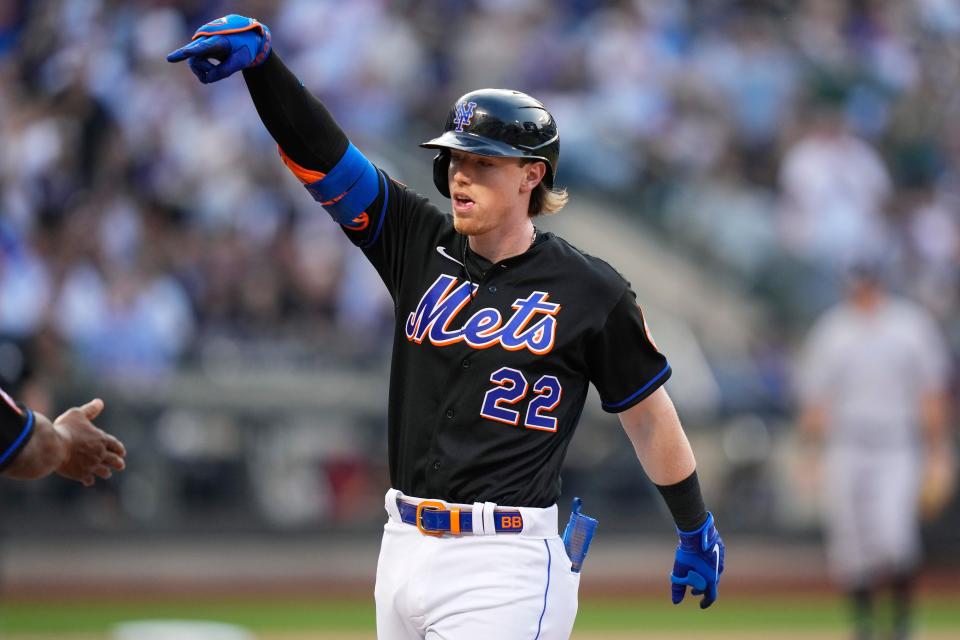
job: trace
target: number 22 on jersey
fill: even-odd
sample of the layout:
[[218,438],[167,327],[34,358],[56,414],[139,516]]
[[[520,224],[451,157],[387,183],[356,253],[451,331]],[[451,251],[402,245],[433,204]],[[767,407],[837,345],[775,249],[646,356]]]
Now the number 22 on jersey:
[[[518,404],[526,397],[530,387],[524,375],[521,371],[508,367],[502,367],[491,374],[490,379],[496,386],[486,392],[480,413],[483,418],[516,426],[520,420],[520,411],[508,408]],[[534,396],[527,406],[524,422],[526,428],[552,432],[557,431],[557,419],[547,414],[559,405],[562,395],[562,388],[558,378],[545,374],[534,383],[532,389]]]

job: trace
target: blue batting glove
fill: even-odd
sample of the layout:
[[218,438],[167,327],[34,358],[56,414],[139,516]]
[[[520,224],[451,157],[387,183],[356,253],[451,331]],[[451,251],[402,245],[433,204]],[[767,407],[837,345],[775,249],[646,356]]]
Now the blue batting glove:
[[706,522],[697,530],[688,532],[678,529],[679,541],[676,551],[673,571],[670,577],[672,585],[672,600],[675,605],[683,600],[687,585],[691,586],[691,595],[704,595],[699,604],[702,609],[707,608],[716,600],[719,580],[724,568],[725,546],[715,526],[713,515],[709,513]]
[[[271,50],[271,35],[269,29],[256,20],[235,14],[230,14],[204,25],[194,33],[191,43],[169,54],[166,59],[170,62],[177,62],[188,59],[188,65],[201,82],[205,84],[218,81],[231,75],[237,71],[262,64]],[[219,64],[211,63],[210,58],[217,60]]]

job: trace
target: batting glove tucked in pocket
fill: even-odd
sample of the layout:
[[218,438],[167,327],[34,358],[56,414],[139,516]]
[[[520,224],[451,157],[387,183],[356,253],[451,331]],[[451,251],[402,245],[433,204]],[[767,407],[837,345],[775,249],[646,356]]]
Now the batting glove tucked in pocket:
[[[271,50],[271,35],[269,29],[257,20],[234,14],[230,14],[201,26],[194,34],[191,43],[167,55],[168,62],[177,62],[187,59],[192,72],[205,84],[218,81],[240,70],[262,64]],[[210,58],[217,60],[219,64],[211,63]]]
[[707,608],[716,600],[717,596],[719,579],[724,569],[725,546],[715,526],[713,515],[709,513],[706,521],[698,530],[687,532],[678,529],[679,541],[676,551],[673,571],[670,577],[672,585],[672,600],[675,605],[681,602],[689,584],[692,595],[704,595],[699,604],[701,608]]

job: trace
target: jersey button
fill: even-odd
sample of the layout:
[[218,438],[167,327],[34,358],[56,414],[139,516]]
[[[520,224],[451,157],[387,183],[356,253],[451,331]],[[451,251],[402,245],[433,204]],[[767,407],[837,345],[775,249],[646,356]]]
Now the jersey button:
[[464,359],[462,362],[462,367],[466,369],[467,368],[469,368],[471,364],[469,360],[468,359]]
[[454,418],[455,414],[454,410],[452,409],[448,409],[445,414],[448,419],[450,419]]
[[433,469],[435,470],[439,470],[441,465],[439,461],[435,461],[433,464]]
[[490,293],[496,293],[497,289],[497,287],[493,285],[492,285],[488,287],[489,294]]

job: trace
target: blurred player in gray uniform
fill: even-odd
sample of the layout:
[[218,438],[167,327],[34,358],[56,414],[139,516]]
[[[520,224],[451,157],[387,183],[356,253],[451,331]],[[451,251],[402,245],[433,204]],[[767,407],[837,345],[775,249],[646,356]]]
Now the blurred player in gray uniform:
[[948,351],[934,320],[922,307],[886,293],[878,262],[862,261],[849,271],[846,300],[826,312],[816,323],[807,339],[801,366],[802,432],[805,437],[824,442],[823,481],[828,564],[835,580],[848,592],[853,609],[857,640],[874,637],[873,604],[877,591],[890,588],[893,598],[893,639],[910,637],[911,587],[920,557],[918,497],[924,460],[949,455],[947,412]]

